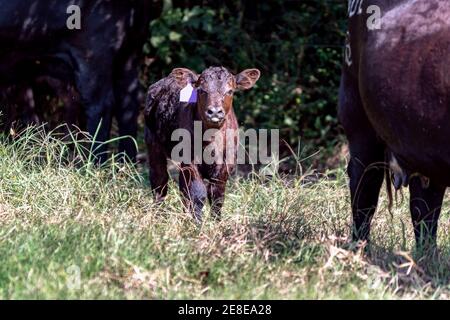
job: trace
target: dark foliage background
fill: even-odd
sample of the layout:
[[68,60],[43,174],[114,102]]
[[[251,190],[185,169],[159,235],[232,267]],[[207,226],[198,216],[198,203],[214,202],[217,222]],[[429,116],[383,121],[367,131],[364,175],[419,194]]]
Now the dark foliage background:
[[346,22],[346,1],[313,0],[309,1],[293,1],[273,0],[269,1],[237,0],[217,1],[165,0],[161,17],[150,24],[151,35],[144,47],[146,57],[143,69],[143,82],[146,86],[166,75],[175,67],[187,67],[199,72],[211,65],[222,65],[235,72],[251,67],[257,67],[263,72],[256,88],[236,97],[235,108],[242,126],[246,128],[280,128],[281,137],[295,150],[307,148],[309,153],[321,150],[320,157],[328,157],[341,136],[336,116],[337,98]]

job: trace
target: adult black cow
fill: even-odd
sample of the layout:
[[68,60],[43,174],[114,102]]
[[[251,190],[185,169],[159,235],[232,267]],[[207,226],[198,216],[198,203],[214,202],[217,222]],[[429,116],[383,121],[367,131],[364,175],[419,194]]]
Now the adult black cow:
[[[0,84],[18,83],[44,75],[55,78],[67,83],[74,83],[79,93],[86,112],[87,131],[93,135],[97,132],[96,141],[100,142],[108,140],[113,115],[117,119],[120,136],[137,136],[137,118],[139,109],[138,96],[139,86],[137,72],[137,58],[144,42],[151,18],[159,14],[160,1],[148,0],[22,0],[18,1],[0,0]],[[125,152],[130,158],[135,159],[136,149],[131,139],[125,139],[120,141],[119,152]],[[78,11],[68,7],[75,5],[80,9],[81,29],[68,29],[67,20]],[[102,161],[106,159],[104,146],[98,150]]]
[[[435,245],[438,220],[446,187],[450,184],[450,1],[443,0],[350,0],[349,5],[349,31],[340,89],[339,117],[348,138],[351,158],[348,169],[352,204],[354,240],[368,240],[371,220],[375,212],[384,174],[383,165],[387,152],[392,163],[406,173],[409,179],[410,207],[417,247],[425,248]],[[375,21],[378,8],[381,14],[380,25]]]

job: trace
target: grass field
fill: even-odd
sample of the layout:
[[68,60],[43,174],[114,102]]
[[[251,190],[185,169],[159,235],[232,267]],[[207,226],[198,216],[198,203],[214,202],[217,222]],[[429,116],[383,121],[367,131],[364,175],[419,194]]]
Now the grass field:
[[222,222],[214,222],[205,210],[204,224],[198,228],[182,209],[180,195],[173,181],[166,203],[159,207],[154,204],[145,174],[129,166],[112,163],[99,170],[87,161],[76,158],[69,162],[64,160],[69,146],[37,130],[31,130],[9,143],[2,137],[0,146],[0,299],[98,299],[182,299],[359,299],[450,298],[450,243],[448,210],[444,210],[439,229],[440,257],[430,262],[414,261],[413,235],[407,207],[407,193],[389,215],[384,192],[373,224],[372,243],[369,254],[346,250],[351,219],[346,175],[343,169],[330,172],[316,183],[307,183],[307,179],[300,177],[290,180],[273,177],[269,180],[254,175],[252,179],[234,178],[229,184]]

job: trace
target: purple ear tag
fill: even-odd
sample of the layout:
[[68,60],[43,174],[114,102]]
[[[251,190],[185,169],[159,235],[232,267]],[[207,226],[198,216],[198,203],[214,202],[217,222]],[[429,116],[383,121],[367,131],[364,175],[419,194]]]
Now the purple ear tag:
[[187,86],[180,91],[180,102],[195,103],[197,102],[197,90],[194,88],[192,86],[189,82],[187,85]]
[[197,91],[194,87],[193,89],[189,100],[189,103],[197,103]]

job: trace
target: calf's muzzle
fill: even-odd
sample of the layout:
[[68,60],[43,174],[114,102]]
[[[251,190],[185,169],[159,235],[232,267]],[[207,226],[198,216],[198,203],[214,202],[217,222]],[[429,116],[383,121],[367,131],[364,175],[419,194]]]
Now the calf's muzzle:
[[205,114],[205,118],[210,122],[214,124],[219,124],[223,122],[225,118],[225,111],[223,107],[219,106],[209,106],[211,107],[207,107]]

